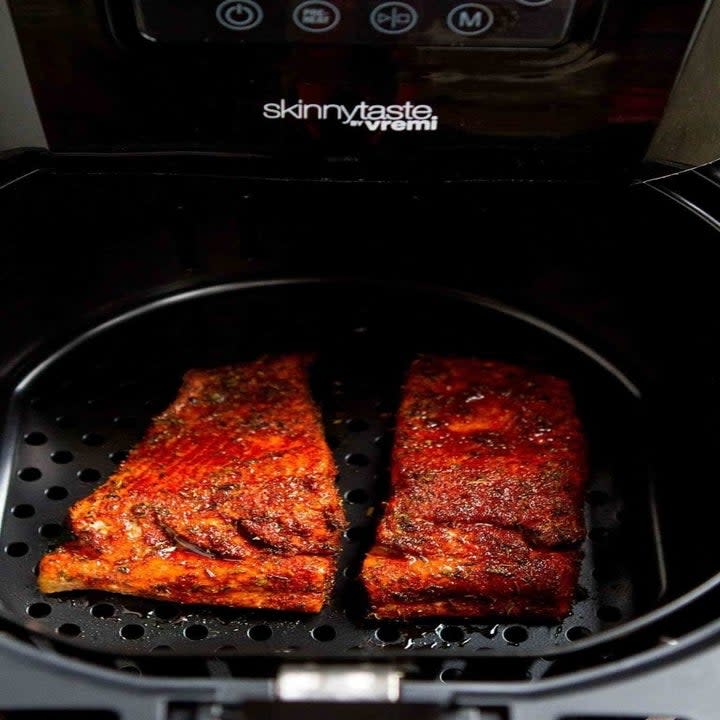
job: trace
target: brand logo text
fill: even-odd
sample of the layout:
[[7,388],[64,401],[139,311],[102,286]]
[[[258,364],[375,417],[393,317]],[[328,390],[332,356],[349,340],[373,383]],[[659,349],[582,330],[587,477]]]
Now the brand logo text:
[[263,107],[263,116],[270,120],[290,119],[303,120],[335,120],[346,126],[353,127],[364,127],[368,130],[385,132],[430,131],[438,130],[438,119],[431,106],[424,104],[414,104],[409,101],[403,104],[383,105],[362,102],[353,106],[337,104],[327,104],[305,103],[302,99],[292,104],[283,99],[276,102],[268,102]]

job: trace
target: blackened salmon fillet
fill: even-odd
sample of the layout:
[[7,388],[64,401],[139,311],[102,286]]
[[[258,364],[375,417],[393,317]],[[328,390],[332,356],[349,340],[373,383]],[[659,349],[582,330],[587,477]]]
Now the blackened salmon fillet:
[[180,392],[170,407],[154,419],[147,433],[114,475],[87,497],[71,506],[70,527],[76,538],[41,559],[38,586],[46,593],[80,589],[96,589],[184,603],[196,603],[305,612],[319,612],[330,590],[345,519],[335,483],[336,468],[323,434],[320,414],[311,397],[308,374],[310,356],[290,355],[208,370],[187,371]]
[[563,380],[509,364],[468,358],[424,356],[417,359],[409,371],[399,412],[391,471],[391,495],[378,529],[376,543],[364,562],[362,578],[369,595],[373,615],[378,618],[409,618],[432,615],[529,617],[557,619],[569,614],[577,582],[580,558],[578,546],[585,534],[582,510],[587,467],[585,442],[569,385]]

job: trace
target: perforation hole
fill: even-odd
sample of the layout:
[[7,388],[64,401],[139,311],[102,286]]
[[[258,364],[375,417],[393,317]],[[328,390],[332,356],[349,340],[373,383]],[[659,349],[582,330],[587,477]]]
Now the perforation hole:
[[92,483],[96,482],[100,479],[101,475],[99,471],[95,469],[91,468],[85,468],[77,473],[77,477],[83,482],[88,483]]
[[321,625],[311,630],[311,635],[314,640],[322,642],[328,642],[333,640],[336,636],[336,631],[331,625]]
[[518,625],[507,627],[503,632],[503,637],[506,642],[512,645],[518,645],[526,641],[529,635],[526,628]]
[[173,620],[179,613],[179,609],[176,605],[167,604],[165,605],[159,605],[153,609],[153,616],[158,619],[165,621]]
[[355,527],[350,527],[345,531],[344,535],[349,541],[354,542],[360,542],[365,541],[369,538],[370,530],[366,527],[357,526]]
[[172,650],[171,646],[167,645],[157,645],[151,649],[151,653],[160,653],[158,654],[166,653],[170,652]]
[[132,417],[119,416],[113,418],[113,423],[116,427],[123,428],[131,428],[135,426],[137,421]]
[[392,625],[384,625],[376,629],[375,636],[378,641],[388,644],[398,642],[402,637],[400,630],[396,627]]
[[269,626],[265,625],[256,625],[248,629],[247,633],[248,637],[255,641],[261,642],[266,641],[272,636],[272,630]]
[[591,630],[585,627],[581,626],[576,626],[567,630],[566,636],[569,640],[573,642],[578,641],[584,639],[588,637],[592,634]]
[[347,421],[347,427],[350,431],[355,432],[363,432],[369,428],[369,424],[365,420],[358,418],[354,418]]
[[7,545],[5,549],[5,553],[11,557],[21,557],[25,555],[29,552],[29,547],[26,543],[20,542],[14,542]]
[[74,458],[73,454],[69,451],[63,450],[59,450],[51,453],[51,460],[58,464],[67,464],[71,462]]
[[69,428],[75,426],[75,421],[71,417],[63,415],[55,417],[55,423],[58,427],[65,428]]
[[32,517],[35,513],[35,509],[32,505],[28,504],[21,504],[16,506],[12,510],[12,514],[16,517],[21,519],[28,518]]
[[375,445],[383,450],[387,449],[391,446],[392,442],[392,434],[388,433],[384,433],[375,437],[373,441]]
[[215,652],[218,654],[226,654],[235,653],[238,649],[233,645],[223,645],[218,648]]
[[441,670],[438,676],[439,680],[444,683],[450,682],[458,680],[462,677],[463,672],[461,668],[455,667],[448,668]]
[[81,628],[77,625],[73,623],[65,623],[57,628],[58,633],[67,637],[75,637],[79,636],[81,632]]
[[192,625],[184,629],[183,633],[186,638],[190,640],[196,641],[204,639],[208,636],[209,632],[207,627],[203,625],[198,624]]
[[359,467],[366,467],[369,463],[369,459],[366,454],[358,453],[351,453],[345,457],[347,463],[352,466]]
[[53,500],[60,500],[65,499],[68,495],[67,489],[61,486],[52,486],[46,490],[45,494],[48,499]]
[[38,446],[46,443],[48,439],[44,433],[40,432],[30,432],[24,436],[24,440],[26,444],[33,446]]
[[360,488],[355,488],[345,493],[345,498],[349,503],[354,504],[361,504],[366,503],[369,499],[369,495],[364,489]]
[[120,630],[120,634],[124,639],[131,640],[135,640],[141,638],[144,634],[145,630],[144,630],[143,626],[135,624],[130,624],[123,626]]
[[345,577],[349,579],[354,579],[358,577],[360,573],[360,565],[354,564],[348,566],[344,568],[342,572]]
[[445,626],[438,631],[439,636],[444,642],[455,643],[462,642],[465,638],[465,633],[462,628],[455,626]]
[[110,454],[109,457],[112,462],[116,464],[119,464],[126,460],[128,456],[128,451],[124,450],[119,450]]
[[46,617],[51,614],[52,609],[50,605],[46,603],[42,602],[38,602],[30,605],[27,609],[27,613],[30,617],[37,618],[42,618]]
[[113,617],[115,614],[115,607],[108,603],[99,603],[91,607],[90,613],[95,617],[104,619]]
[[597,617],[601,620],[605,622],[619,622],[622,618],[622,614],[620,610],[616,607],[612,606],[601,606],[597,611]]
[[57,538],[62,534],[63,530],[62,526],[56,523],[48,523],[41,526],[39,530],[40,534],[43,538],[49,539],[53,539]]
[[42,472],[38,468],[32,467],[27,467],[22,469],[18,472],[18,476],[21,480],[29,482],[35,481],[39,480],[42,476]]
[[137,665],[133,664],[121,664],[117,666],[119,670],[128,674],[141,675],[142,673],[141,669]]
[[163,409],[166,403],[160,398],[154,397],[150,397],[143,402],[143,406],[151,412],[157,412]]
[[98,446],[104,443],[105,439],[102,435],[95,433],[89,432],[91,433],[85,433],[82,437],[82,441],[85,445],[92,446]]

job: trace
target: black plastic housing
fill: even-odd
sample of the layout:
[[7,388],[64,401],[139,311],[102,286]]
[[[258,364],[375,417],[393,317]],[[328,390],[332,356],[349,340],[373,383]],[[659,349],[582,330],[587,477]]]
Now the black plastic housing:
[[[216,35],[176,43],[148,40],[140,31],[132,0],[10,2],[23,54],[51,150],[63,152],[142,153],[182,152],[230,155],[258,165],[267,177],[496,179],[556,180],[607,177],[617,180],[636,176],[701,12],[702,0],[577,0],[564,41],[543,48],[512,41],[502,47],[448,45],[445,35],[418,45],[395,40],[369,44],[344,40],[301,42],[292,34],[286,40],[256,44]],[[323,120],[312,110],[306,119],[266,111],[268,105],[298,104],[355,108],[364,103],[378,107],[426,106],[438,122],[427,127],[403,124],[403,130],[338,122],[335,109]],[[513,0],[500,0],[514,14],[536,19],[554,11],[555,3],[531,9]],[[184,14],[213,6],[206,2],[180,4],[170,20],[181,23]],[[282,15],[271,28],[285,27],[285,3],[265,3],[268,12],[277,7]],[[430,13],[441,5],[428,5]]]
[[[219,165],[212,175],[174,171],[150,174],[115,163],[46,158],[46,168],[5,188],[2,195],[5,236],[3,302],[14,311],[3,315],[5,393],[36,364],[47,348],[58,347],[101,318],[110,318],[142,303],[213,284],[231,282],[259,284],[306,275],[343,277],[339,287],[343,298],[326,317],[352,313],[367,300],[387,313],[386,326],[400,329],[384,286],[397,298],[408,288],[429,284],[488,297],[525,310],[582,340],[642,387],[644,408],[640,418],[622,413],[630,427],[620,433],[632,446],[648,448],[645,456],[655,470],[657,524],[667,582],[663,598],[638,604],[638,616],[542,657],[509,644],[490,659],[449,647],[402,661],[402,700],[448,707],[453,703],[510,709],[518,718],[607,712],[700,718],[714,696],[712,684],[701,681],[713,669],[711,643],[715,627],[719,567],[705,550],[713,542],[716,486],[705,481],[714,457],[715,338],[718,328],[713,306],[713,269],[695,260],[717,232],[712,210],[717,182],[712,174],[690,173],[657,185],[622,189],[572,185],[525,188],[515,185],[478,186],[286,184],[225,178]],[[273,677],[291,657],[259,654],[250,662],[237,653],[132,657],[133,652],[104,654],[70,646],[29,617],[21,628],[14,610],[6,606],[2,644],[7,665],[30,686],[1,696],[8,707],[100,707],[134,713],[141,698],[157,709],[170,700],[198,705],[220,696],[226,704],[273,698]],[[483,333],[458,332],[444,302],[435,303],[428,338],[440,328],[464,349],[483,346]],[[37,698],[28,689],[41,678],[50,688],[59,665],[73,677],[73,693]],[[529,345],[513,331],[494,335],[493,351]],[[606,393],[607,407],[587,406],[601,426],[618,414]],[[666,691],[671,677],[698,691],[683,696]],[[357,207],[394,208],[381,224]],[[678,254],[668,242],[648,245],[651,238],[684,238],[684,253]],[[425,316],[420,314],[404,324],[417,339]],[[303,213],[308,203],[327,209],[322,221]],[[471,203],[478,222],[471,226],[460,211]],[[298,318],[301,327],[313,327],[312,314],[285,315]],[[117,667],[147,676],[137,680],[117,675]],[[532,343],[535,360],[547,356],[542,342]],[[30,521],[10,515],[3,526]],[[62,611],[89,613],[82,605]],[[643,548],[635,542],[627,559]],[[94,376],[80,371],[81,384]],[[638,532],[635,514],[626,518]],[[206,323],[187,329],[196,335]],[[336,656],[335,662],[358,662]]]

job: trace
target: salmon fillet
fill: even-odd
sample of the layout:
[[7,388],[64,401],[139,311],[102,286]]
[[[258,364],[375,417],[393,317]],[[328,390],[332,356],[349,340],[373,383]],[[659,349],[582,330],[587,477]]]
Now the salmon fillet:
[[582,508],[587,467],[585,443],[570,389],[566,381],[503,363],[464,358],[426,357],[417,358],[409,371],[398,416],[391,475],[392,494],[378,529],[376,542],[364,563],[362,578],[370,598],[373,615],[378,618],[409,618],[427,615],[533,617],[558,619],[569,614],[578,577],[580,554],[577,547],[585,535]]
[[292,355],[210,370],[187,371],[177,398],[168,409],[153,420],[149,431],[113,476],[70,509],[70,526],[75,539],[41,559],[38,584],[43,593],[82,589],[96,589],[186,603],[196,603],[317,613],[328,598],[345,520],[335,484],[336,469],[324,436],[319,412],[311,397],[308,378],[309,356]]

